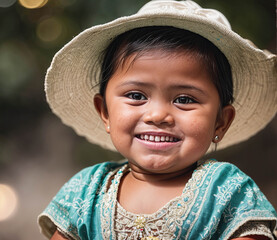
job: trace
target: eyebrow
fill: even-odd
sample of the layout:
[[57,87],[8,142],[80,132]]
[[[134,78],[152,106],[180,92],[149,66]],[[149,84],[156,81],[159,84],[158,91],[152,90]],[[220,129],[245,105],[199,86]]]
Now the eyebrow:
[[[180,89],[189,90],[195,91],[203,95],[207,96],[207,94],[201,89],[195,86],[188,84],[174,84],[169,87],[169,90],[176,90]],[[144,82],[134,80],[128,81],[124,82],[117,87],[131,86],[146,87],[150,89],[154,87],[152,83]]]
[[131,80],[132,81],[127,81],[120,84],[118,87],[131,86],[140,86],[142,87],[153,88],[153,84],[139,81]]
[[208,95],[203,90],[195,86],[187,84],[178,84],[176,85],[170,86],[170,89],[181,89],[190,90],[198,92],[203,95]]

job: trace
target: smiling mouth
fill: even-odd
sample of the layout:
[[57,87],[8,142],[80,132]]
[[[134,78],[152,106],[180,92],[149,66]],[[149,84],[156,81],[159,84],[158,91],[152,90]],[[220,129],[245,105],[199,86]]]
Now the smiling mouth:
[[143,140],[151,142],[176,142],[180,141],[180,139],[175,137],[163,135],[160,136],[147,134],[138,134],[140,135],[136,135],[136,137],[142,140]]

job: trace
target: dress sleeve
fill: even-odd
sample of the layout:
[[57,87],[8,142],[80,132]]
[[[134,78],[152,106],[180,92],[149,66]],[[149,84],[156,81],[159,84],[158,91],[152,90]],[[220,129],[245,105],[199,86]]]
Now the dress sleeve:
[[249,221],[240,227],[231,237],[231,239],[235,238],[244,237],[251,235],[259,235],[269,237],[267,238],[275,240],[274,239],[273,235],[270,229],[270,223],[265,221]]
[[269,237],[270,239],[274,239],[273,233],[276,226],[276,211],[256,184],[252,179],[241,171],[236,167],[230,164],[229,163],[220,175],[221,182],[215,189],[215,193],[213,196],[216,204],[221,211],[221,217],[218,225],[219,231],[221,233],[222,239],[230,239],[235,234],[241,237],[253,234],[256,235],[261,235]]
[[49,240],[57,229],[59,231],[71,239],[80,239],[80,229],[84,232],[87,228],[83,226],[88,222],[89,222],[99,194],[105,182],[106,177],[111,169],[110,163],[103,163],[85,169],[78,173],[73,177],[63,186],[44,211],[38,218],[38,223],[42,232]]
[[[276,227],[277,216],[276,211],[252,179],[232,164],[216,162],[211,165],[209,172],[206,176],[203,181],[206,184],[201,185],[203,199],[198,219],[194,226],[195,232],[199,232],[202,240],[206,240],[210,239],[215,240],[227,240],[232,239],[232,236],[236,236],[241,234],[253,232],[260,233],[260,235],[267,236],[271,239],[274,239],[273,234],[274,230]],[[247,228],[251,228],[248,232]],[[250,227],[251,224],[256,223]]]

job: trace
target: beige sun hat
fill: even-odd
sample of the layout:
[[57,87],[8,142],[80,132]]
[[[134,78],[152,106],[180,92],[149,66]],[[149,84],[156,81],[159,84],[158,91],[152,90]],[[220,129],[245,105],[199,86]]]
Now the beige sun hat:
[[111,150],[115,149],[95,109],[93,100],[94,96],[99,90],[97,83],[99,82],[100,56],[103,51],[117,35],[135,28],[147,26],[171,26],[191,31],[201,35],[216,45],[226,56],[231,66],[234,86],[234,106],[236,110],[236,118],[225,136],[219,144],[217,149],[221,149],[248,139],[262,129],[275,115],[277,107],[277,67],[276,56],[267,51],[263,51],[257,48],[247,40],[232,31],[228,20],[219,12],[215,10],[202,8],[193,1],[184,1],[156,0],[148,3],[140,9],[138,13],[130,16],[119,18],[109,23],[92,27],[82,32],[60,50],[55,56],[47,73],[45,85],[47,100],[53,112],[60,117],[63,123],[71,127],[80,135],[85,137],[91,142]]

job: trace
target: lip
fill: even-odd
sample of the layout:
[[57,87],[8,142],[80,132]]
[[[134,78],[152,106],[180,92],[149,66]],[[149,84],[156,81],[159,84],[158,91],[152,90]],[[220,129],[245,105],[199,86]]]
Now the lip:
[[144,131],[146,132],[141,132],[134,134],[137,135],[143,135],[141,134],[147,135],[162,136],[168,136],[180,139],[180,137],[174,134],[166,132],[149,131],[148,131]]
[[[181,140],[181,138],[180,137],[170,133],[164,132],[155,132],[151,131],[153,132],[144,132],[137,134],[135,134],[135,138],[139,143],[144,145],[147,148],[153,150],[161,150],[165,151],[180,144]],[[164,137],[163,140],[157,141],[150,140],[141,138],[141,136],[145,136],[146,135],[155,137],[159,137],[160,140],[163,136]],[[166,137],[167,139],[167,140],[165,139]]]
[[158,131],[160,132],[154,131],[143,131],[145,132],[140,132],[135,134],[135,136],[144,135],[162,136],[167,136],[175,138],[179,140],[181,140],[181,137],[175,134],[170,133],[166,132],[162,131],[164,132]]

